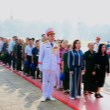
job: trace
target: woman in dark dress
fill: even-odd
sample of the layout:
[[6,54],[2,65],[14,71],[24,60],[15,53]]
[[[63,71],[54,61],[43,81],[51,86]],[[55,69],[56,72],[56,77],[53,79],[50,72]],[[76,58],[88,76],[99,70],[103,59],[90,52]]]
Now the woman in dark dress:
[[94,59],[93,61],[95,53],[94,48],[94,43],[89,43],[88,46],[89,50],[85,52],[84,56],[85,66],[85,73],[83,77],[84,79],[84,95],[88,95],[90,92],[90,95],[93,91],[94,92],[92,85],[93,85],[94,78],[95,78],[93,74],[92,73],[94,69]]
[[96,98],[102,98],[103,96],[99,93],[101,92],[101,88],[104,86],[106,73],[109,73],[109,61],[108,56],[106,52],[107,48],[106,50],[106,45],[104,44],[100,44],[99,47],[98,53],[95,54],[94,59],[94,68],[95,66],[94,70],[96,70],[92,73],[95,74],[98,88],[97,87],[97,91],[95,95]]

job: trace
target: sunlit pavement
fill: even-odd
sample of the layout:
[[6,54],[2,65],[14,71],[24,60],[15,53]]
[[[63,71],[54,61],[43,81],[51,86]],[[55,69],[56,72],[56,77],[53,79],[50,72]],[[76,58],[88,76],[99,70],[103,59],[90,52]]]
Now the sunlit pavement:
[[26,81],[17,75],[12,73],[12,72],[2,66],[0,66],[0,110],[73,110],[62,103],[58,101],[52,101],[44,102],[40,102],[40,100],[39,100],[41,96],[41,90],[40,90],[34,86],[30,83]]
[[[110,76],[106,78],[106,83],[104,89],[102,91],[102,95],[105,97],[101,99],[97,99],[93,96],[95,95],[82,96],[80,99],[74,100],[70,100],[68,95],[64,95],[62,92],[55,90],[53,96],[62,102],[57,101],[53,102],[50,102],[40,103],[39,99],[41,95],[41,91],[40,90],[35,87],[37,87],[41,89],[41,82],[38,80],[32,80],[31,77],[27,77],[22,74],[23,73],[13,72],[9,72],[12,71],[11,69],[6,67],[7,66],[1,66],[0,69],[0,79],[8,80],[7,84],[1,81],[0,82],[1,85],[4,85],[4,88],[8,86],[8,84],[10,85],[9,88],[10,91],[12,85],[14,85],[15,89],[14,91],[17,91],[17,97],[15,94],[16,100],[19,100],[19,94],[21,91],[21,96],[20,98],[22,101],[22,104],[17,103],[21,101],[18,101],[11,105],[16,105],[18,106],[18,109],[16,110],[32,110],[34,107],[34,110],[51,110],[49,109],[58,110],[72,110],[66,106],[64,106],[67,105],[75,110],[110,110],[109,102],[110,98]],[[11,94],[8,94],[8,96],[3,95],[6,97],[7,103],[11,103],[12,102],[8,102],[7,97],[10,97],[11,100],[12,98]],[[10,108],[11,107],[13,107],[13,106],[9,106],[12,104],[8,105],[9,108],[5,110],[10,110]],[[65,103],[65,104],[66,105],[63,104],[61,102]],[[1,84],[1,82],[3,83],[5,84]],[[32,83],[33,85],[29,84]],[[22,79],[23,77],[25,79]],[[14,109],[11,108],[11,109],[12,110]],[[21,76],[22,78],[20,78]],[[11,85],[10,83],[11,81]],[[13,91],[12,93],[14,93]],[[26,80],[28,81],[25,81]],[[31,83],[28,83],[29,82]],[[32,89],[33,88],[35,89]],[[4,92],[5,94],[5,91]]]
[[102,91],[105,92],[105,93],[110,95],[110,76],[106,78],[105,86],[104,87]]
[[[104,91],[105,93],[110,95],[110,73],[108,77],[108,75],[106,75],[106,80],[105,85],[103,89],[103,93]],[[109,73],[110,71],[110,64],[109,66]],[[110,63],[110,57],[109,59],[109,65]]]

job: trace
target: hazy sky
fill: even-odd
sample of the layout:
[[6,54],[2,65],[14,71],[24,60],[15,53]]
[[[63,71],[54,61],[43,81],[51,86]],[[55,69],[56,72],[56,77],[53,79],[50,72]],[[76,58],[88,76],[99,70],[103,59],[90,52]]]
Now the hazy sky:
[[15,20],[16,19],[17,19],[28,22],[34,21],[51,22],[62,22],[66,20],[71,22],[72,23],[82,21],[88,24],[88,25],[101,24],[110,24],[110,0],[0,0],[0,21],[3,21],[10,18],[11,15],[13,15]]

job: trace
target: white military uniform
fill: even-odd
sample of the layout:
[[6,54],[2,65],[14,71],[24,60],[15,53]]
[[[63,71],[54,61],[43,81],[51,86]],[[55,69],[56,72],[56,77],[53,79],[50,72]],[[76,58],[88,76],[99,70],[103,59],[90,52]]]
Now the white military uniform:
[[58,47],[57,47],[55,42],[53,42],[53,47],[52,47],[50,42],[49,41],[46,43],[41,45],[40,49],[39,62],[41,63],[39,67],[40,67],[40,71],[41,69],[43,73],[43,88],[42,86],[43,92],[43,96],[46,98],[50,98],[52,96],[53,88],[55,80],[55,76],[56,72],[58,72],[57,70],[59,69],[60,57],[59,51]]
[[44,43],[41,39],[39,42],[41,47],[42,43],[43,45]]

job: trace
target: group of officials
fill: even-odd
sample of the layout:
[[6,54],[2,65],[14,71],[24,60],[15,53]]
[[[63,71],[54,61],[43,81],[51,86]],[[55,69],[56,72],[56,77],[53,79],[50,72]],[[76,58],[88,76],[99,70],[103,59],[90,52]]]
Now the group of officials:
[[108,44],[100,43],[101,38],[100,37],[96,37],[96,42],[94,43],[92,42],[88,43],[88,49],[89,50],[84,53],[81,49],[81,41],[79,40],[75,40],[72,45],[69,45],[67,40],[55,40],[55,33],[53,28],[49,28],[46,32],[46,33],[41,35],[42,39],[40,40],[36,40],[33,38],[27,38],[25,42],[23,41],[25,40],[20,39],[16,36],[13,37],[12,40],[5,38],[0,37],[0,59],[5,65],[9,65],[9,67],[16,71],[20,72],[23,71],[24,75],[28,76],[32,76],[33,79],[37,78],[38,79],[42,79],[42,94],[41,100],[42,102],[47,100],[47,99],[51,100],[55,100],[52,96],[53,91],[54,87],[58,90],[62,90],[65,95],[69,94],[70,95],[70,99],[73,100],[81,97],[81,84],[83,81],[84,85],[84,95],[93,94],[94,94],[96,98],[102,98],[101,92],[101,88],[103,87],[105,82],[106,74],[109,75],[109,67],[110,49],[110,45],[109,41]]

